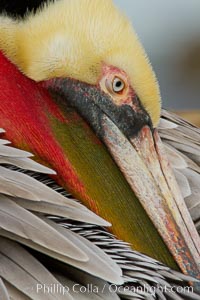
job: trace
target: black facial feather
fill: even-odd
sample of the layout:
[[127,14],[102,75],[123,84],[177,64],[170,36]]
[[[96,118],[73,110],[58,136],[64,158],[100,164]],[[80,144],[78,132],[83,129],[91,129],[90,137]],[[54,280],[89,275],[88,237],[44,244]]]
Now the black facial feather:
[[[47,2],[51,2],[48,0],[16,0],[12,1],[8,0],[0,0],[0,14],[5,13],[9,16],[10,16],[14,18],[24,17],[25,16],[27,12],[36,12],[38,8]],[[51,0],[53,1],[55,0]]]
[[136,111],[128,105],[124,105],[118,106],[114,104],[109,96],[102,91],[97,87],[76,80],[61,78],[57,78],[49,81],[50,85],[47,82],[50,92],[55,92],[61,95],[61,97],[77,110],[82,116],[93,128],[96,134],[103,140],[104,133],[102,127],[102,119],[103,115],[107,115],[115,124],[128,139],[138,134],[142,127],[146,125],[153,129],[152,123],[150,117],[146,111],[143,107],[140,101],[137,97],[133,99],[137,107],[137,111]]

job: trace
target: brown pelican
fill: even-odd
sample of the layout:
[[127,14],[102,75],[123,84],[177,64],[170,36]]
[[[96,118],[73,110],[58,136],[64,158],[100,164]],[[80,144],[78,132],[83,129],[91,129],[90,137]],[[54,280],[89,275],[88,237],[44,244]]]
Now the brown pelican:
[[[187,281],[192,281],[198,291],[199,267],[199,236],[197,230],[199,226],[199,129],[164,111],[160,123],[160,95],[156,79],[145,53],[126,17],[109,0],[59,0],[39,6],[43,1],[31,4],[21,2],[18,11],[13,3],[2,4],[3,13],[0,18],[0,94],[1,102],[0,111],[1,141],[0,145],[1,173],[0,177],[1,217],[0,271],[1,281],[1,294],[10,299],[106,299],[199,299],[198,295],[190,292]],[[87,208],[73,199],[68,192],[85,204]],[[161,142],[156,129],[159,123]],[[30,157],[30,152],[34,154],[34,162]],[[112,223],[111,229],[104,229]],[[33,12],[25,13],[27,8]],[[12,142],[12,147],[6,144]]]

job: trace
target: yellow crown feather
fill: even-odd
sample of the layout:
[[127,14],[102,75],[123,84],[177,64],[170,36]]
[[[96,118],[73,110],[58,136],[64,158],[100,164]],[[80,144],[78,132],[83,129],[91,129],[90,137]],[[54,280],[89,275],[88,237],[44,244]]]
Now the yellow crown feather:
[[102,62],[112,65],[124,70],[129,77],[132,85],[139,97],[143,105],[149,113],[152,119],[154,126],[157,125],[160,115],[160,95],[158,85],[153,71],[145,53],[128,19],[116,8],[111,0],[59,0],[61,1],[51,2],[45,5],[35,14],[29,14],[23,19],[17,21],[5,16],[0,16],[0,48],[19,69],[30,78],[39,81],[55,77],[71,77],[94,85],[100,77]]

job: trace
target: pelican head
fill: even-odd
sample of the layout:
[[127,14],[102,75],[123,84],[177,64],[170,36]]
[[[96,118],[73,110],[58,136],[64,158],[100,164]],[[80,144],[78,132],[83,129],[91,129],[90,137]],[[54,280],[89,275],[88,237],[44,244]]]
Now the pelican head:
[[6,15],[0,16],[0,48],[7,57],[28,77],[48,89],[53,94],[58,93],[64,101],[68,101],[87,121],[109,150],[118,166],[159,232],[176,261],[184,272],[195,276],[199,273],[196,239],[192,223],[187,213],[180,193],[169,165],[156,129],[159,121],[161,104],[159,88],[156,78],[145,52],[130,22],[124,14],[116,8],[111,0],[60,0],[47,3],[39,8],[35,13],[28,13],[21,19],[12,18]]

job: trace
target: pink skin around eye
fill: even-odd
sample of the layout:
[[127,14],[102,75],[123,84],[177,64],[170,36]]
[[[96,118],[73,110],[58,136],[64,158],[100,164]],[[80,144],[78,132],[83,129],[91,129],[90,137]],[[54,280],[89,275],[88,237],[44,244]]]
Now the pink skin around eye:
[[[105,64],[103,64],[102,69],[102,73],[99,82],[100,87],[107,93],[110,95],[114,103],[119,106],[124,104],[129,105],[134,109],[136,109],[136,107],[134,104],[133,100],[135,97],[135,93],[132,87],[131,86],[130,81],[126,73],[122,70],[116,67]],[[123,91],[118,93],[113,92],[109,92],[109,90],[107,87],[108,82],[111,87],[112,83],[115,77],[117,77],[123,80],[125,84],[125,87]]]

